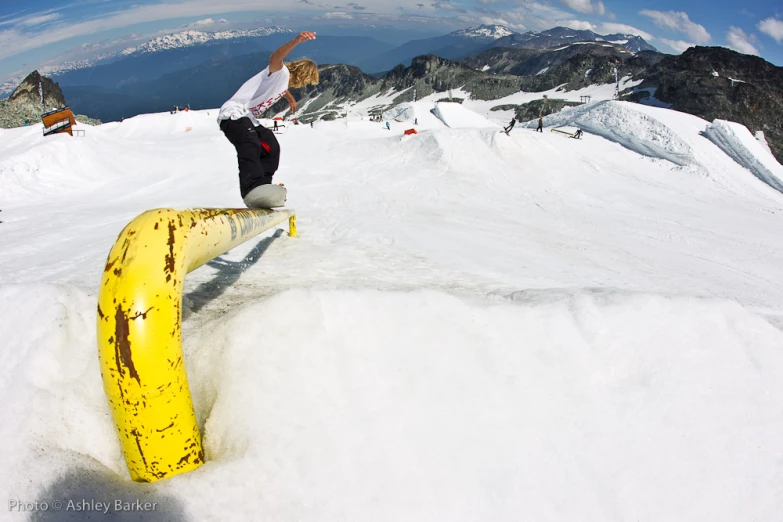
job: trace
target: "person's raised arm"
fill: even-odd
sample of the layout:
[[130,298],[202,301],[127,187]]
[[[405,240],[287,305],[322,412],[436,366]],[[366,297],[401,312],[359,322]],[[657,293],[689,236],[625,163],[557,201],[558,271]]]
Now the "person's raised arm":
[[297,106],[296,105],[296,101],[289,91],[285,91],[285,97],[288,101],[290,106],[290,110],[292,115],[295,114]]
[[280,70],[283,68],[283,61],[294,48],[299,44],[308,40],[315,39],[316,35],[314,32],[302,32],[295,38],[282,46],[271,54],[269,66],[269,73],[271,74]]

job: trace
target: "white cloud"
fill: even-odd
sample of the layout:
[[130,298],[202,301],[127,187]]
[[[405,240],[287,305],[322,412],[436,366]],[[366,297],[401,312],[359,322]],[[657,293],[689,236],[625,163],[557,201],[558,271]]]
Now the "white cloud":
[[575,20],[556,21],[556,25],[576,30],[585,30],[596,31],[597,27],[593,24],[589,22],[585,21]]
[[601,0],[594,1],[592,0],[561,0],[559,1],[572,9],[581,13],[594,13],[600,15],[604,15],[606,12],[605,6]]
[[29,17],[17,23],[17,26],[25,28],[28,27],[33,27],[43,25],[61,19],[62,15],[59,13],[51,13],[42,15]]
[[779,44],[783,43],[783,21],[776,18],[770,17],[760,22],[757,27],[760,31],[771,37]]
[[213,25],[217,23],[214,19],[210,18],[202,19],[184,26],[186,28],[201,28]]
[[62,18],[62,14],[51,11],[46,11],[32,15],[20,17],[14,17],[8,16],[6,20],[0,22],[0,26],[10,26],[14,28],[25,29],[32,28],[56,21]]
[[330,12],[325,14],[320,18],[327,19],[336,19],[351,20],[355,18],[351,14],[343,12]]
[[661,38],[658,40],[675,51],[681,53],[688,49],[688,48],[696,46],[697,44],[692,43],[680,40],[677,41]]
[[729,43],[729,47],[737,51],[745,54],[758,55],[760,54],[758,50],[750,41],[756,38],[752,35],[748,35],[741,29],[732,25],[726,34],[726,38]]
[[660,28],[675,30],[688,35],[689,38],[699,44],[706,44],[711,40],[711,36],[707,30],[701,25],[697,24],[690,20],[687,13],[671,11],[665,12],[650,10],[642,10],[638,14],[648,17]]
[[604,22],[598,28],[598,32],[601,34],[610,34],[617,33],[637,35],[648,41],[656,40],[654,36],[644,31],[629,25],[610,22]]

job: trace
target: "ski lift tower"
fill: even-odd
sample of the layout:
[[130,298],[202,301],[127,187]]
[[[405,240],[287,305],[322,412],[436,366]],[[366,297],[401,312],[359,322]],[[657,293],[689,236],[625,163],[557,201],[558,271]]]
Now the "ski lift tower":
[[544,102],[541,107],[539,115],[539,117],[542,117],[547,105],[548,101],[548,95],[543,95]]

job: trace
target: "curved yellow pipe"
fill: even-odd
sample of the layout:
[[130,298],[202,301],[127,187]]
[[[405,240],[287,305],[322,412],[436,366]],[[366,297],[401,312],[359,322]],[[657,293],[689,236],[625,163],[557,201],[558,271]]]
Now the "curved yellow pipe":
[[156,209],[141,214],[125,227],[109,254],[99,290],[97,327],[99,355],[104,386],[132,480],[151,482],[195,469],[204,462],[200,434],[191,398],[182,352],[181,330],[183,283],[186,274],[239,244],[288,219],[291,236],[296,235],[294,210],[198,209],[183,211]]

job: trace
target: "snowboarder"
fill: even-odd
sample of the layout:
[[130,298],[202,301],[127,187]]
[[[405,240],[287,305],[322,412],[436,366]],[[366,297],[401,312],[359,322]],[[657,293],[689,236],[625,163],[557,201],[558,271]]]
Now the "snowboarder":
[[504,128],[504,132],[508,135],[515,125],[517,119],[513,118],[512,119],[507,127]]
[[280,148],[273,132],[260,124],[257,118],[284,95],[288,101],[293,114],[296,110],[296,101],[287,89],[295,88],[318,83],[319,77],[317,65],[309,59],[301,59],[286,65],[283,61],[298,44],[317,38],[314,32],[302,32],[295,38],[272,53],[268,67],[245,82],[233,96],[222,105],[218,118],[218,122],[221,130],[237,151],[239,171],[240,193],[246,204],[254,198],[247,198],[253,190],[263,185],[269,185],[279,165]]
[[538,126],[536,130],[538,132],[543,132],[543,116],[541,116],[539,117]]
[[577,132],[572,136],[571,137],[575,139],[581,139],[582,134],[582,130],[581,129],[577,129]]
[[388,121],[386,123],[386,129],[389,130],[390,130],[390,125]]
[[274,131],[277,131],[278,129],[278,122],[275,118],[274,123]]

